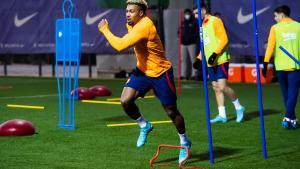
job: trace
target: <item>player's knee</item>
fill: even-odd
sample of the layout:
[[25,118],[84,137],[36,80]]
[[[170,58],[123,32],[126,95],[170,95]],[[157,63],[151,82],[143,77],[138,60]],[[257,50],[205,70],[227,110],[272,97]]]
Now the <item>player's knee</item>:
[[213,90],[217,93],[222,92],[222,91],[219,85],[213,85]]
[[214,87],[215,92],[224,92],[224,90],[225,90],[227,86],[222,84],[221,84],[214,85],[217,87]]
[[229,93],[229,92],[232,93],[233,92],[234,93],[233,89],[227,86],[224,87],[224,92]]
[[218,87],[217,86],[213,86],[213,89],[216,93],[218,91]]
[[212,86],[214,90],[217,90],[218,88],[218,84],[216,83],[212,83]]
[[224,91],[226,87],[224,86],[219,86],[219,90],[220,92],[224,92]]
[[179,112],[176,105],[170,105],[168,106],[164,106],[165,111],[170,118],[172,118],[176,117],[179,113]]
[[120,101],[123,107],[128,107],[128,105],[129,105],[133,102],[132,99],[128,98],[121,98]]

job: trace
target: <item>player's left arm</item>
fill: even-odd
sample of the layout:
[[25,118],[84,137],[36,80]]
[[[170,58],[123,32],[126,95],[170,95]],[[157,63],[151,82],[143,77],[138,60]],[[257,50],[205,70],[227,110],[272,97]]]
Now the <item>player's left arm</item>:
[[98,26],[100,33],[101,31],[113,48],[114,48],[118,51],[121,51],[133,46],[140,40],[148,38],[148,31],[147,27],[144,26],[146,25],[139,24],[135,25],[132,30],[122,37],[118,37],[116,36],[110,31],[109,26],[107,20],[101,20],[101,21]]
[[228,43],[228,38],[223,22],[222,23],[221,19],[217,18],[213,24],[216,36],[219,40],[220,41],[219,46],[215,49],[214,53],[216,53],[218,55],[224,50]]

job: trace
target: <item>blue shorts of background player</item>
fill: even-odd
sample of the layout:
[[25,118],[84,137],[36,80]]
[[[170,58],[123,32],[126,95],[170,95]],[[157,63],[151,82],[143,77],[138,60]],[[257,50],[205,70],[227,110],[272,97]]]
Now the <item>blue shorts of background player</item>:
[[219,79],[228,79],[228,72],[229,66],[229,62],[227,62],[216,66],[210,67],[208,67],[208,77],[210,81],[217,81]]
[[177,99],[176,94],[176,90],[174,82],[173,68],[171,67],[170,69],[158,77],[149,77],[147,76],[141,71],[137,68],[132,72],[129,79],[125,85],[125,87],[129,87],[134,89],[138,91],[140,97],[144,97],[145,94],[151,89],[153,89],[156,96],[160,101],[163,105],[176,105],[176,101]]

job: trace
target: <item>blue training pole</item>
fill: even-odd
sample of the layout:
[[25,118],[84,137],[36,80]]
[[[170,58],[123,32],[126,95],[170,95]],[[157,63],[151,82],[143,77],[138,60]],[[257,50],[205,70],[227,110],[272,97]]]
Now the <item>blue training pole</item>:
[[262,144],[262,146],[263,156],[265,160],[267,157],[266,143],[265,136],[264,117],[263,111],[262,92],[261,79],[260,74],[259,55],[258,36],[257,26],[256,9],[256,0],[252,0],[253,21],[254,35],[255,52],[256,58],[256,65],[257,79],[258,97],[260,112],[260,121]]
[[200,34],[200,47],[202,58],[202,71],[203,77],[204,93],[205,97],[206,113],[206,118],[208,134],[209,147],[210,157],[210,163],[214,163],[213,145],[212,138],[211,130],[210,117],[210,109],[208,93],[207,83],[206,64],[206,59],[204,51],[203,32],[202,26],[201,9],[201,5],[200,0],[195,0],[197,1],[198,13],[199,32]]
[[284,48],[282,46],[278,47],[288,56],[296,63],[299,65],[300,65],[300,61],[299,61],[290,53]]

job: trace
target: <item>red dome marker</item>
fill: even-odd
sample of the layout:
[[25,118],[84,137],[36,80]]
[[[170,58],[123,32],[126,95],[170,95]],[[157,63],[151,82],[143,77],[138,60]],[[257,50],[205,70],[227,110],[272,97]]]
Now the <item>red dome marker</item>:
[[[87,88],[83,87],[80,87],[74,90],[77,92],[78,92],[78,99],[81,100],[89,100],[94,98],[95,97],[91,91]],[[71,95],[75,94],[74,93],[74,91],[72,91]]]
[[93,86],[88,89],[95,95],[93,96],[111,96],[112,94],[111,90],[107,87],[106,86],[102,86],[98,85],[97,86]]
[[13,119],[5,122],[0,125],[0,136],[20,136],[31,135],[35,134],[35,129],[32,123],[26,120],[18,119]]

